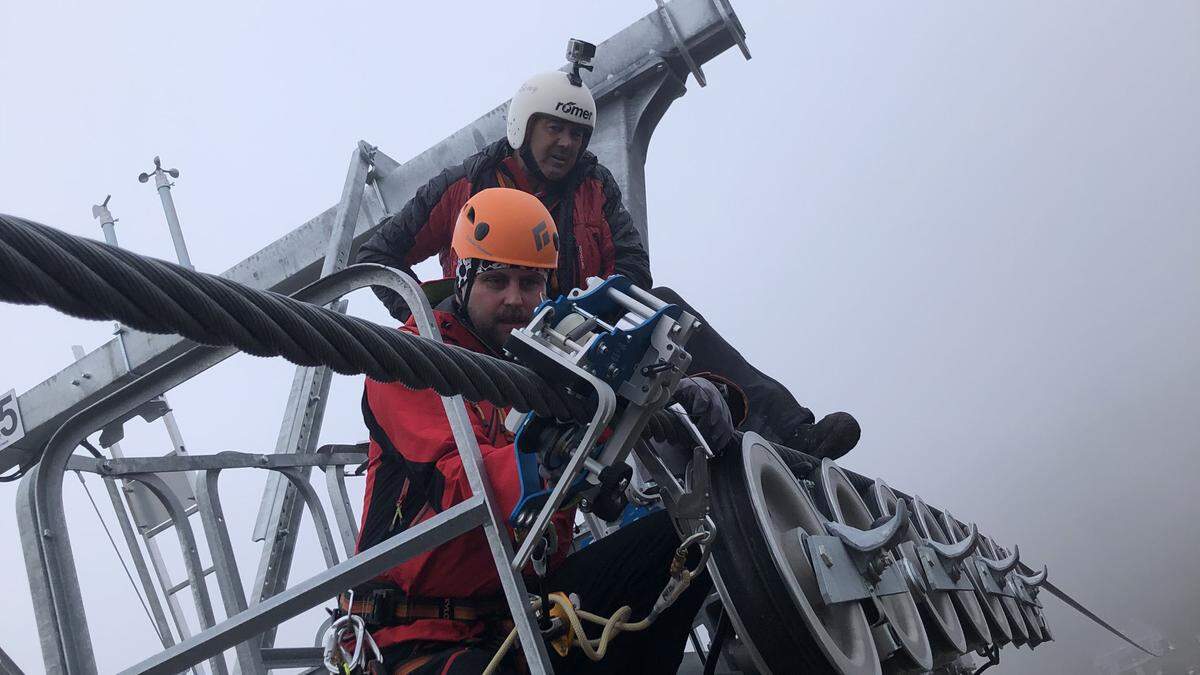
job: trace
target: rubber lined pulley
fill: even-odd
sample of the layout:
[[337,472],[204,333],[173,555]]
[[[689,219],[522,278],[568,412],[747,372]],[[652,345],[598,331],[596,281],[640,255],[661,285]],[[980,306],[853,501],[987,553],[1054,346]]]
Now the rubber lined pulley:
[[[898,647],[892,655],[886,657],[889,670],[930,670],[933,664],[933,652],[925,625],[912,593],[907,590],[902,593],[873,598],[879,612],[885,617]],[[823,459],[819,472],[819,485],[818,494],[825,509],[837,522],[862,530],[871,529],[875,524],[876,518],[871,512],[866,502],[847,474],[833,460]]]
[[824,606],[803,537],[825,534],[824,519],[809,494],[770,445],[757,434],[746,433],[741,448],[731,449],[710,464],[712,511],[719,533],[713,548],[714,580],[738,635],[763,673],[840,673],[850,675],[873,675],[881,672],[876,646],[860,602]]
[[[917,547],[923,543],[918,529],[911,520],[906,534],[909,546],[897,547],[895,551],[904,564],[924,581],[923,587],[915,587],[910,582],[910,592],[914,597],[932,649],[934,665],[945,665],[967,651],[966,637],[951,593],[945,590],[934,590],[929,580],[926,565],[941,564],[936,560],[926,560],[917,554]],[[894,514],[901,499],[882,479],[877,479],[871,489],[875,517],[888,517]],[[906,501],[909,514],[913,513],[912,504]]]

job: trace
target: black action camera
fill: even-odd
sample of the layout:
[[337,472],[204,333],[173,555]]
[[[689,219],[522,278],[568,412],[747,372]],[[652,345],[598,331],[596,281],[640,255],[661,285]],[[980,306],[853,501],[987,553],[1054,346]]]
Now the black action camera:
[[582,81],[579,75],[580,69],[592,70],[591,64],[596,52],[596,45],[579,39],[572,38],[568,40],[566,57],[573,67],[570,76],[572,84],[580,86]]
[[568,42],[566,55],[569,62],[583,66],[590,66],[591,62],[595,56],[596,50],[596,45],[579,39],[571,38]]

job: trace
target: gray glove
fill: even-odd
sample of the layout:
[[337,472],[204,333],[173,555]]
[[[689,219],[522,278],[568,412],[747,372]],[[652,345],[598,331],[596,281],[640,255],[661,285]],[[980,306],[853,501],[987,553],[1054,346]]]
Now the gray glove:
[[[707,379],[690,377],[681,379],[672,399],[681,405],[706,441],[714,454],[719,455],[737,439],[729,407],[717,386]],[[656,441],[682,443],[690,443],[690,433],[680,422],[675,414],[667,410],[661,410],[648,420],[646,433]]]

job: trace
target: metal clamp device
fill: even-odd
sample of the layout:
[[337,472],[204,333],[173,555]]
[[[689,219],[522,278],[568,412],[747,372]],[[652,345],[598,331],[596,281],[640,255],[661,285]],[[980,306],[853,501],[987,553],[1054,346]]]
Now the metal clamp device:
[[589,278],[586,287],[540,305],[529,325],[513,332],[504,349],[515,359],[595,406],[595,413],[587,425],[539,417],[531,413],[508,420],[516,434],[515,447],[522,493],[509,519],[512,526],[527,533],[513,563],[518,569],[525,563],[537,538],[556,510],[576,497],[594,514],[609,522],[618,518],[625,507],[631,470],[625,461],[651,415],[670,403],[673,391],[692,360],[684,345],[701,322],[678,306],[666,303],[619,275],[607,279]]

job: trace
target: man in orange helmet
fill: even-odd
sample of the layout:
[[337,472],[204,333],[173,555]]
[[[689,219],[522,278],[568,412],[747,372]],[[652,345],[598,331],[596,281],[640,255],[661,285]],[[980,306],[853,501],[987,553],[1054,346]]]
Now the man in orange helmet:
[[[353,611],[367,619],[374,638],[383,649],[386,673],[481,673],[512,626],[483,533],[477,529],[388,570],[369,585],[356,589]],[[558,262],[560,235],[549,212],[535,196],[517,190],[494,188],[475,193],[460,209],[451,241],[457,259],[453,294],[434,310],[442,338],[447,343],[499,357],[510,330],[527,324],[545,296]],[[441,398],[436,392],[367,379],[362,407],[370,444],[361,532],[357,547],[360,552],[470,496],[470,490]],[[667,581],[669,564],[680,542],[665,512],[648,516],[568,557],[575,511],[567,509],[554,517],[558,546],[551,556],[546,591],[577,593],[585,610],[606,616],[629,604],[634,621],[646,616]],[[676,672],[692,621],[711,585],[702,575],[645,631],[617,636],[604,660],[594,664],[576,651],[564,658],[552,654],[557,672]],[[512,437],[502,423],[507,412],[485,401],[466,406],[500,512],[511,513],[521,494]],[[704,398],[704,420],[698,426],[715,443],[727,443],[732,434],[732,420],[719,395]],[[687,379],[681,381],[685,408],[715,387]],[[516,672],[512,655],[499,672]],[[403,330],[417,332],[411,318]]]

